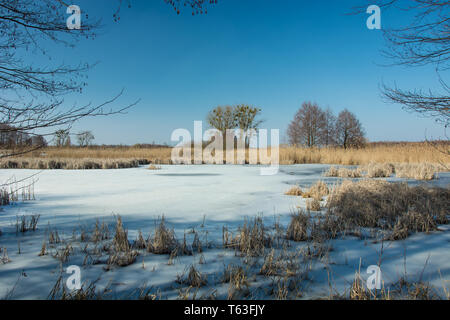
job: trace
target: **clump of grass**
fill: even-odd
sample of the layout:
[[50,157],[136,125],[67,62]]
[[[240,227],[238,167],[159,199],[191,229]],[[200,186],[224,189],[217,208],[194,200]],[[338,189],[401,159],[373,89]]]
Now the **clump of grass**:
[[119,215],[117,218],[116,224],[115,233],[113,240],[113,246],[115,251],[118,252],[124,252],[129,251],[131,247],[129,242],[128,239],[128,232],[124,229],[122,221],[122,219]]
[[121,217],[118,215],[116,223],[115,234],[112,240],[112,248],[110,248],[110,254],[107,263],[106,271],[110,269],[114,266],[124,267],[133,264],[136,260],[139,253],[132,249],[130,242],[128,240],[128,232],[124,229]]
[[149,164],[149,161],[145,159],[115,159],[93,158],[77,158],[72,155],[65,158],[11,158],[6,161],[0,161],[0,168],[5,169],[46,169],[59,170],[63,169],[68,170],[78,170],[101,169],[113,169],[134,168],[144,164]]
[[349,297],[350,300],[371,300],[375,298],[376,298],[376,294],[367,288],[365,282],[362,278],[359,269],[356,273],[355,271],[355,276],[350,290]]
[[19,219],[19,216],[16,217],[16,233],[24,233],[30,231],[36,231],[38,222],[40,217],[40,215],[32,214],[34,215],[28,216],[23,215]]
[[399,178],[413,179],[420,180],[432,180],[436,178],[438,174],[436,173],[440,171],[439,167],[430,163],[422,163],[418,164],[399,164],[395,167],[396,175]]
[[298,241],[306,241],[308,238],[308,227],[310,223],[310,216],[306,214],[303,210],[299,209],[296,213],[291,216],[291,220],[288,226],[286,234],[286,238],[289,240]]
[[223,230],[223,243],[224,247],[229,248],[233,248],[237,251],[239,251],[242,256],[248,256],[252,257],[261,256],[264,252],[265,247],[270,247],[272,242],[271,238],[265,234],[264,226],[262,217],[256,217],[250,221],[246,220],[243,226],[239,228],[237,233],[234,237],[225,227]]
[[360,169],[359,168],[355,169],[350,169],[342,167],[338,168],[334,166],[331,166],[327,171],[322,174],[326,177],[330,177],[351,178],[358,178],[362,177],[362,173]]
[[147,247],[147,242],[144,238],[142,233],[139,229],[137,238],[133,244],[133,247],[137,249],[146,249]]
[[177,282],[181,284],[185,284],[190,286],[192,287],[199,288],[206,285],[207,284],[207,280],[206,276],[201,273],[196,269],[194,265],[191,265],[186,276],[185,274],[178,276]]
[[222,280],[223,283],[227,283],[229,284],[227,300],[233,300],[237,299],[243,295],[247,295],[249,291],[249,282],[248,277],[246,272],[242,266],[233,265],[229,265],[225,268]]
[[136,259],[139,254],[138,252],[133,250],[128,250],[130,251],[122,252],[113,252],[108,258],[106,270],[109,270],[113,265],[116,266],[123,267],[128,266],[132,264],[136,261]]
[[322,181],[319,180],[307,190],[305,192],[304,191],[302,196],[305,198],[312,198],[318,200],[316,201],[321,201],[323,197],[327,196],[329,193],[329,189],[327,185]]
[[83,283],[79,290],[68,291],[65,286],[63,277],[64,276],[60,275],[54,285],[49,294],[47,298],[50,300],[101,300],[107,298],[111,292],[109,283],[103,290],[97,290],[96,283],[99,280],[88,283]]
[[358,182],[344,181],[329,197],[327,206],[330,219],[337,219],[337,225],[344,230],[352,230],[359,227],[364,228],[379,228],[390,233],[392,239],[403,239],[413,232],[430,232],[437,229],[437,224],[448,224],[448,209],[450,205],[450,190],[441,188],[429,188],[422,186],[411,187],[404,183],[393,183],[377,180],[363,180]]
[[441,297],[436,288],[429,283],[425,282],[420,279],[417,281],[408,281],[405,277],[401,277],[393,286],[395,289],[393,293],[393,296],[398,299],[407,300],[440,300]]
[[51,230],[49,227],[49,233],[48,240],[49,244],[59,244],[61,241],[58,231],[55,229],[56,230]]
[[281,251],[279,254],[275,254],[275,250],[273,248],[272,251],[264,258],[264,262],[260,270],[260,274],[267,276],[273,276],[292,277],[298,274],[300,267],[298,257],[298,253],[294,252],[288,252],[285,250]]
[[55,253],[51,255],[56,259],[57,259],[62,263],[66,263],[69,259],[69,258],[73,251],[73,248],[71,244],[69,243],[66,244],[66,245],[56,249]]
[[159,222],[155,224],[154,234],[149,238],[147,246],[147,251],[156,254],[170,254],[178,247],[178,243],[175,237],[175,233],[174,233],[173,229],[169,229],[166,225],[164,215],[159,220]]
[[377,163],[371,162],[367,166],[360,168],[363,170],[365,169],[367,173],[366,172],[366,177],[371,178],[381,178],[390,177],[395,172],[395,168],[393,164],[389,163]]
[[294,186],[289,189],[289,190],[285,192],[285,195],[294,196],[301,196],[303,194],[302,189],[298,186]]
[[97,218],[94,230],[91,237],[91,241],[95,243],[110,239],[110,234],[108,226],[107,226],[103,221],[101,225],[99,221]]
[[320,211],[321,209],[320,201],[314,198],[315,199],[308,199],[306,202],[306,207],[308,211]]

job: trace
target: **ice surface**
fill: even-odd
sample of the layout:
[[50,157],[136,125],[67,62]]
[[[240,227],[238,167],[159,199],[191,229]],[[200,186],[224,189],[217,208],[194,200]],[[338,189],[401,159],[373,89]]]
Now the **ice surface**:
[[[132,241],[140,229],[146,236],[152,231],[157,217],[164,215],[169,225],[174,228],[179,238],[192,227],[202,231],[202,235],[214,244],[221,245],[223,225],[235,228],[242,223],[245,217],[264,216],[266,225],[271,225],[278,220],[286,227],[290,215],[296,206],[305,206],[305,201],[299,197],[284,196],[284,192],[294,183],[306,188],[319,179],[331,184],[337,183],[340,179],[320,177],[322,173],[328,169],[329,165],[309,165],[281,166],[279,174],[272,176],[261,176],[259,166],[226,166],[200,165],[196,166],[162,166],[162,170],[147,170],[146,167],[116,170],[46,170],[39,173],[35,188],[36,200],[5,207],[0,213],[0,247],[7,247],[11,262],[0,266],[0,298],[14,287],[14,298],[46,298],[59,273],[60,267],[59,262],[50,256],[38,257],[48,225],[68,237],[80,226],[92,227],[97,218],[104,219],[113,225],[114,215],[121,215]],[[162,288],[164,298],[177,298],[175,279],[189,264],[196,264],[201,271],[208,274],[208,286],[203,291],[217,289],[218,298],[226,296],[227,287],[216,283],[227,262],[241,263],[240,258],[235,257],[233,251],[225,251],[214,247],[204,252],[205,264],[198,264],[199,255],[180,257],[172,267],[167,264],[168,256],[158,256],[150,254],[139,256],[135,265],[104,272],[101,265],[82,267],[83,281],[100,279],[99,285],[106,285],[110,280],[117,295],[145,284]],[[383,276],[386,281],[396,281],[404,272],[405,252],[407,273],[412,277],[420,274],[426,265],[423,278],[442,288],[450,279],[450,229],[446,226],[441,226],[442,231],[427,235],[418,233],[404,241],[385,243],[382,266]],[[334,249],[330,258],[334,284],[341,290],[348,288],[361,261],[363,273],[368,266],[379,261],[380,244],[354,239],[333,240]],[[328,293],[327,274],[319,263],[311,273],[314,277],[304,297],[309,298]],[[41,214],[37,232],[17,236],[15,232],[16,216]],[[0,170],[0,182],[13,176],[20,179],[40,171],[34,170]],[[74,255],[63,266],[82,265],[83,255]],[[450,181],[450,174],[444,172],[435,183],[446,187]],[[255,276],[252,287],[263,285],[269,280]],[[18,255],[18,243],[22,251]]]

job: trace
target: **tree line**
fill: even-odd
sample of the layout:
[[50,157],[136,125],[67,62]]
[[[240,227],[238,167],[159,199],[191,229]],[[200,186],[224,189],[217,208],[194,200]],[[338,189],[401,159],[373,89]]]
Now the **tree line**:
[[[340,146],[344,148],[348,148],[361,147],[366,143],[365,132],[361,123],[353,113],[346,109],[340,112],[337,117],[335,116],[330,108],[324,110],[315,103],[308,102],[304,102],[301,107],[296,113],[288,128],[287,133],[290,144],[295,146],[316,147]],[[227,130],[239,129],[245,131],[252,129],[257,129],[264,121],[259,119],[262,109],[243,104],[234,106],[218,106],[207,114],[207,121],[210,126],[221,132],[224,138]]]
[[318,104],[306,101],[296,113],[293,120],[290,123],[287,132],[289,143],[296,146],[301,145],[308,147],[333,146],[340,146],[346,149],[352,147],[360,147],[364,145],[366,141],[365,136],[365,132],[360,122],[357,118],[355,114],[346,109],[340,112],[337,117],[335,116],[330,108],[323,110]]

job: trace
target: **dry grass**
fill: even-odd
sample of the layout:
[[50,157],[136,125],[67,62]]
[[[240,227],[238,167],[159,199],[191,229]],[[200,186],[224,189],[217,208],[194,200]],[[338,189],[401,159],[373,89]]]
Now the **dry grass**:
[[286,238],[289,240],[298,241],[306,241],[308,238],[308,228],[310,224],[310,216],[306,214],[303,210],[299,209],[296,213],[291,216],[291,220],[288,226],[286,234]]
[[260,270],[260,275],[268,276],[292,277],[297,275],[300,269],[299,256],[299,252],[287,252],[285,249],[278,254],[276,254],[273,248],[272,251],[265,257],[264,262]]
[[194,265],[191,265],[188,272],[184,272],[182,275],[178,275],[176,283],[183,284],[191,286],[189,287],[199,288],[206,285],[207,283],[207,277],[196,269]]
[[140,165],[148,164],[148,161],[144,159],[113,159],[91,158],[24,158],[7,158],[7,160],[0,160],[0,169],[56,169],[77,170],[100,169],[120,169],[137,167]]
[[339,168],[335,166],[331,166],[323,175],[329,177],[352,178],[359,178],[363,177],[370,178],[386,178],[390,177],[394,174],[399,178],[422,180],[431,180],[437,178],[438,172],[449,171],[448,166],[441,164],[424,162],[426,163],[376,163],[372,162],[368,164],[360,166],[357,169]]
[[263,255],[265,248],[271,246],[272,242],[272,238],[265,233],[262,217],[256,217],[250,221],[246,220],[243,226],[239,228],[238,232],[235,236],[225,228],[223,230],[223,246],[226,248],[233,248],[243,256],[255,257]]
[[114,266],[124,267],[133,264],[139,254],[136,250],[132,250],[132,246],[128,240],[128,232],[123,228],[122,219],[118,215],[116,223],[115,234],[112,240],[112,248],[110,248],[110,254],[108,259],[107,264],[106,270],[110,270]]
[[306,202],[306,209],[309,211],[319,211],[321,210],[321,206],[320,202],[316,199],[315,198],[313,199],[308,199]]
[[376,163],[370,162],[366,167],[362,167],[361,170],[366,171],[366,177],[371,178],[379,178],[390,177],[395,171],[395,167],[393,164],[389,163]]
[[443,166],[438,164],[426,163],[421,163],[419,164],[400,164],[395,166],[395,170],[397,178],[403,178],[421,180],[432,180],[436,178],[438,172],[449,170]]
[[165,219],[163,215],[155,225],[155,229],[153,235],[149,239],[147,245],[147,251],[156,254],[170,254],[177,249],[178,245],[175,235],[174,231],[166,226]]
[[301,196],[304,198],[310,198],[314,199],[318,201],[322,201],[323,197],[327,196],[329,193],[329,189],[327,185],[322,181],[318,181],[308,189],[304,190],[303,190],[298,186],[294,186],[289,189],[289,190],[285,192],[285,195],[296,196]]
[[36,231],[38,222],[40,218],[40,215],[32,214],[34,215],[26,216],[24,215],[20,217],[18,215],[16,218],[16,234],[20,232],[20,233],[24,233],[30,231]]
[[96,281],[88,283],[83,283],[80,289],[71,291],[66,290],[63,275],[62,277],[62,273],[58,278],[50,292],[47,299],[52,300],[101,300],[109,297],[111,292],[109,283],[103,290],[97,290]]
[[248,278],[247,273],[242,266],[233,265],[229,265],[225,268],[222,280],[223,283],[229,283],[228,294],[227,300],[235,300],[239,298],[243,295],[248,295],[249,291],[249,282]]
[[303,192],[302,196],[305,198],[311,198],[320,201],[326,196],[329,194],[329,189],[327,185],[322,181],[319,180],[307,190]]
[[280,164],[291,164],[314,163],[346,165],[361,165],[368,164],[372,162],[377,163],[424,163],[424,162],[448,164],[449,160],[447,155],[438,149],[449,150],[449,143],[443,143],[437,148],[427,143],[370,143],[365,148],[357,149],[327,148],[308,148],[282,147],[280,150]]
[[363,180],[357,182],[345,181],[331,193],[328,199],[328,215],[337,219],[336,226],[346,231],[361,227],[366,228],[379,228],[388,231],[392,240],[404,239],[412,232],[429,232],[437,229],[437,225],[448,223],[447,215],[450,204],[450,189],[428,188],[421,186],[411,187],[404,183],[393,183],[377,180]]
[[298,186],[294,186],[289,189],[289,190],[285,192],[285,195],[294,196],[301,196],[303,193],[302,189]]
[[[326,148],[309,148],[280,146],[280,164],[296,164],[313,163],[347,165],[365,165],[371,163],[442,163],[448,166],[449,157],[438,149],[449,150],[449,144],[441,143],[438,148],[427,143],[370,143],[366,147],[358,149]],[[48,164],[51,160],[50,168],[61,166],[63,162],[74,159],[76,164],[66,164],[67,167],[91,167],[88,163],[84,165],[82,163],[91,161],[100,164],[102,160],[112,161],[112,164],[104,165],[114,167],[134,159],[145,159],[148,163],[161,164],[171,164],[171,155],[172,149],[168,147],[145,148],[124,146],[92,146],[94,147],[82,148],[75,147],[65,148],[49,147],[27,154],[12,161],[17,163],[4,164],[9,160],[0,161],[0,167],[14,168],[15,164],[19,167],[34,167],[40,169],[49,168]],[[11,151],[5,150],[0,153],[8,153]],[[21,161],[29,162],[28,166]]]
[[324,176],[329,177],[351,178],[358,178],[362,177],[362,171],[357,168],[358,169],[339,168],[335,166],[331,166],[327,171],[323,173]]

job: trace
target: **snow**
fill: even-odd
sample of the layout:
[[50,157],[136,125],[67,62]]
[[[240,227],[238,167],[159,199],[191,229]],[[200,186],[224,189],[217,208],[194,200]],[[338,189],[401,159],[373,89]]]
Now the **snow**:
[[[235,256],[234,251],[221,249],[223,225],[236,229],[247,217],[251,218],[259,214],[264,216],[266,226],[272,226],[276,220],[286,227],[290,215],[297,206],[305,206],[305,201],[299,197],[284,196],[284,192],[294,183],[306,188],[320,179],[330,184],[340,182],[338,178],[325,178],[320,175],[328,169],[329,165],[307,165],[281,166],[279,174],[271,176],[261,176],[259,166],[225,166],[201,165],[197,166],[162,166],[162,170],[147,170],[146,167],[116,170],[0,170],[0,182],[14,176],[18,179],[40,172],[35,187],[36,200],[3,207],[0,213],[0,247],[6,247],[11,262],[0,266],[0,298],[5,296],[14,286],[13,298],[22,299],[46,299],[60,272],[60,262],[49,255],[38,257],[39,253],[49,225],[65,237],[71,237],[74,230],[82,226],[92,229],[96,219],[105,220],[113,228],[115,215],[120,215],[128,232],[130,240],[134,240],[141,229],[145,237],[154,229],[155,219],[164,214],[169,227],[173,227],[179,240],[185,233],[192,238],[188,231],[194,228],[201,235],[201,240],[211,242],[211,247],[202,254],[207,263],[199,264],[200,255],[178,257],[173,265],[168,265],[168,256],[147,253],[139,256],[133,265],[104,272],[102,265],[82,266],[84,255],[80,253],[81,248],[75,248],[75,252],[63,266],[78,265],[82,268],[82,281],[99,279],[98,287],[111,283],[115,297],[121,297],[125,294],[132,295],[132,290],[145,284],[149,287],[160,288],[163,298],[175,299],[181,286],[174,282],[178,276],[192,264],[208,275],[208,285],[199,292],[206,295],[217,289],[217,298],[226,298],[228,286],[219,282],[224,266],[229,263],[242,264],[241,258]],[[384,243],[382,262],[383,279],[388,283],[397,281],[404,273],[405,268],[409,277],[420,277],[438,287],[449,286],[450,276],[450,226],[441,226],[442,231],[431,234],[416,234],[403,241]],[[334,285],[337,289],[342,291],[349,287],[361,263],[361,274],[366,277],[365,269],[370,265],[376,265],[380,259],[381,244],[352,238],[334,240],[329,262]],[[326,271],[322,263],[316,263],[311,273],[311,280],[304,292],[304,299],[328,295],[329,289]],[[16,235],[15,226],[17,215],[41,214],[37,231]],[[255,290],[256,298],[272,298],[258,289],[267,285],[270,279],[253,274],[250,290]],[[448,186],[450,179],[450,173],[441,173],[440,179],[430,183]]]

